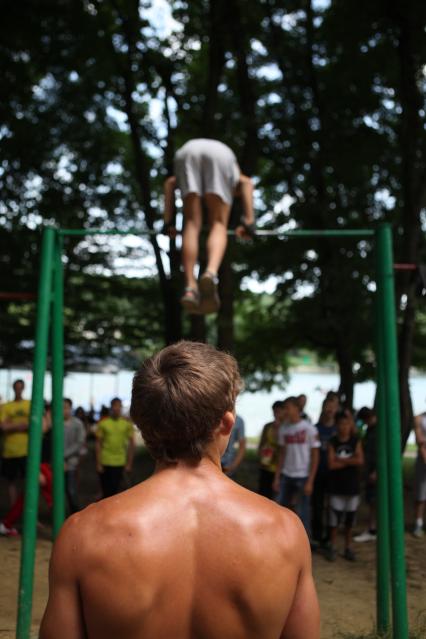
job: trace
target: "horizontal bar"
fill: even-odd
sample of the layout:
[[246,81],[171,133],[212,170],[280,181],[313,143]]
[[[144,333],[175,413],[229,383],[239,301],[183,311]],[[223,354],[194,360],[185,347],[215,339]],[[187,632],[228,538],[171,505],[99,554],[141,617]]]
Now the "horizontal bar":
[[368,229],[328,229],[312,230],[298,229],[287,231],[268,231],[259,229],[255,234],[261,236],[290,237],[316,237],[314,236],[323,237],[374,237],[374,230]]
[[[311,230],[299,229],[287,231],[280,231],[259,229],[255,232],[257,237],[279,237],[277,238],[295,237],[370,237],[374,236],[374,230],[370,229],[339,229],[317,230]],[[164,235],[160,232],[149,230],[130,229],[126,230],[110,229],[112,230],[94,229],[59,229],[60,236],[83,236],[106,235],[126,235],[147,236]],[[235,236],[235,230],[228,230],[228,236]],[[178,232],[178,235],[182,234]]]
[[152,236],[159,235],[162,234],[155,231],[147,230],[131,229],[125,230],[113,229],[109,230],[103,229],[59,229],[58,232],[60,236],[83,236],[106,235],[115,235],[119,236],[123,235]]
[[25,292],[0,292],[0,300],[35,300],[37,296],[36,295],[35,293]]
[[397,270],[404,271],[402,270],[414,271],[418,269],[417,265],[416,264],[408,263],[395,263],[394,265],[394,269]]

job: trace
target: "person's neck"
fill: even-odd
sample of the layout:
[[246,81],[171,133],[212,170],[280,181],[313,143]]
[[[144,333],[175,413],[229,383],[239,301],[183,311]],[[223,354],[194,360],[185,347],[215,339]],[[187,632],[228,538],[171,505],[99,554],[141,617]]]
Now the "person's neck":
[[289,420],[289,424],[292,425],[294,425],[300,422],[302,418],[301,418],[300,414],[297,418],[291,419]]
[[22,401],[23,397],[22,399],[22,395],[15,395],[14,401],[17,402]]
[[322,419],[321,422],[323,426],[329,427],[333,427],[334,425],[334,418],[329,418],[325,419]]
[[350,434],[343,436],[338,434],[338,440],[341,442],[346,442],[350,440],[351,436]]
[[213,473],[223,475],[221,464],[221,457],[219,451],[213,450],[206,450],[203,456],[199,461],[195,461],[180,459],[173,462],[157,461],[155,469],[155,474],[159,474],[167,471],[187,473],[202,477]]

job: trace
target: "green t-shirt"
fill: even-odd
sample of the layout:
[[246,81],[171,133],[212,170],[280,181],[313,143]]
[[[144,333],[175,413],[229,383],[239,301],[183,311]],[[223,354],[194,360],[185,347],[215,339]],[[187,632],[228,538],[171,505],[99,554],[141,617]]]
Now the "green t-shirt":
[[97,426],[96,435],[101,442],[101,464],[108,466],[124,466],[126,462],[127,447],[129,441],[133,435],[133,426],[126,418],[120,418],[116,419],[109,417],[100,421]]
[[263,431],[261,440],[262,444],[259,451],[260,463],[261,467],[271,472],[275,472],[277,466],[279,453],[278,432],[274,425],[274,421],[265,425]]

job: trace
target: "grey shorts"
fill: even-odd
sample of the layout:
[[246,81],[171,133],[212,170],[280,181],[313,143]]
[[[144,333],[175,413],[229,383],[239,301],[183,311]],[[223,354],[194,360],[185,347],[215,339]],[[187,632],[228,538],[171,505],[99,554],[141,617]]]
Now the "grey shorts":
[[232,205],[234,191],[240,177],[240,170],[235,155],[229,147],[217,140],[200,138],[189,141],[177,151],[174,161],[174,167],[177,185],[181,192],[183,198],[190,193],[195,193],[201,196],[207,193],[217,194],[225,203]]
[[426,463],[418,456],[415,463],[415,487],[416,501],[426,501]]
[[329,525],[333,527],[337,526],[339,522],[339,518],[338,514],[346,514],[344,515],[352,514],[354,515],[359,505],[360,499],[359,495],[330,495],[330,499],[329,504],[330,508],[329,519]]

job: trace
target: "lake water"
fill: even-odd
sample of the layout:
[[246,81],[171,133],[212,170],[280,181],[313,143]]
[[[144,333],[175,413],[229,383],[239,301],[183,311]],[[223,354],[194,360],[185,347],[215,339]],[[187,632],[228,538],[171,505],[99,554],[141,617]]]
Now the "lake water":
[[[327,391],[337,389],[339,378],[337,374],[323,373],[293,372],[290,376],[290,382],[281,388],[276,388],[270,392],[244,393],[237,399],[237,411],[244,418],[246,425],[246,435],[257,436],[265,423],[271,419],[271,406],[273,402],[286,396],[304,393],[308,396],[306,411],[315,422],[319,414],[322,402]],[[98,410],[102,404],[109,404],[112,397],[119,396],[123,400],[125,407],[129,406],[133,372],[123,370],[116,374],[106,374],[70,373],[66,376],[64,386],[64,395],[71,398],[75,406],[81,405],[86,408],[92,403]],[[0,396],[4,402],[12,398],[11,384],[15,378],[23,378],[26,384],[25,398],[31,396],[32,373],[28,371],[14,370],[0,370]],[[414,411],[417,414],[426,410],[426,376],[413,376],[410,380]],[[375,393],[375,385],[372,381],[355,385],[354,405],[357,409],[364,405],[372,406]],[[48,401],[51,397],[51,376],[47,373],[45,384],[45,396]]]

